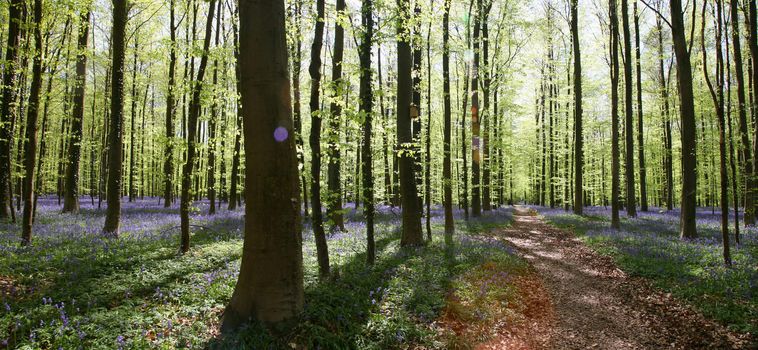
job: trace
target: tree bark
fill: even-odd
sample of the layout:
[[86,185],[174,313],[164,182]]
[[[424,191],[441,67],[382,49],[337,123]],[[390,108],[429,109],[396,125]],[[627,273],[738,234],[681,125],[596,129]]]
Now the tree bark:
[[689,52],[685,34],[685,25],[682,12],[681,0],[670,0],[670,6],[672,33],[677,66],[677,74],[680,102],[682,161],[681,225],[680,238],[693,238],[697,236],[696,221],[697,170],[696,153],[696,133],[692,71]]
[[632,57],[631,36],[629,18],[629,8],[627,0],[622,0],[622,20],[624,39],[624,68],[625,96],[624,100],[625,104],[625,162],[625,169],[626,191],[625,205],[628,217],[636,217],[636,189],[634,163],[634,127],[633,92]]
[[[216,167],[216,130],[219,106],[216,97],[214,96],[211,108],[210,118],[208,122],[208,139],[207,192],[209,203],[209,215],[215,214],[216,210],[216,184],[215,180]],[[219,47],[221,27],[220,25],[223,20],[222,3],[220,0],[217,5],[217,9],[218,17],[216,23],[214,46]],[[215,93],[218,82],[218,69],[219,59],[215,58],[214,63],[212,83]]]
[[192,96],[189,108],[187,124],[187,158],[182,171],[182,184],[180,202],[180,210],[181,242],[180,251],[184,253],[188,252],[190,247],[189,217],[189,213],[191,202],[191,196],[190,192],[192,184],[192,177],[194,170],[197,142],[197,126],[200,113],[201,101],[200,101],[203,82],[208,60],[208,52],[210,47],[211,33],[215,9],[215,0],[210,0],[202,54],[196,78],[191,82],[191,90]]
[[[751,68],[749,73],[752,96],[752,118],[756,119],[756,110],[758,110],[758,11],[756,8],[756,0],[749,0],[748,11],[749,12],[748,45],[752,64],[748,66]],[[752,182],[749,192],[752,196],[753,216],[755,221],[756,214],[755,211],[756,189],[756,183],[758,179],[758,125],[754,119],[754,132],[752,162],[753,160],[753,175],[751,178]]]
[[2,104],[0,108],[0,219],[7,219],[13,214],[10,205],[12,200],[10,190],[11,172],[10,147],[13,131],[11,127],[11,122],[16,119],[16,112],[15,103],[17,96],[17,82],[18,58],[21,40],[23,33],[22,25],[25,21],[25,12],[23,8],[26,3],[22,0],[10,0],[8,10],[8,34],[6,46],[3,78],[2,93]]
[[[37,147],[37,124],[39,112],[39,101],[42,79],[43,44],[41,31],[42,19],[42,0],[34,0],[34,15],[33,32],[35,43],[35,48],[33,52],[33,65],[32,80],[28,105],[24,144],[24,154],[25,176],[23,182],[23,189],[22,194],[24,198],[24,204],[22,224],[22,245],[27,245],[31,244],[32,237],[34,190],[34,178]],[[77,65],[77,73],[79,70],[79,65]],[[81,85],[85,84],[82,80]]]
[[454,222],[452,204],[452,180],[451,157],[451,128],[452,130],[451,115],[450,80],[450,54],[449,31],[449,24],[451,0],[444,0],[443,25],[443,114],[444,121],[443,142],[443,185],[445,225],[445,242],[448,247],[452,246],[452,242],[454,230]]
[[174,120],[175,110],[175,91],[176,87],[175,78],[176,63],[177,59],[176,54],[176,32],[177,26],[175,23],[175,0],[170,0],[170,31],[168,84],[166,94],[166,107],[165,130],[166,144],[165,149],[163,170],[164,172],[164,187],[163,196],[165,209],[171,207],[173,200],[173,185],[174,161],[173,152],[175,140]]
[[471,0],[476,2],[476,15],[474,23],[473,42],[473,53],[474,57],[471,88],[472,92],[471,103],[472,103],[471,110],[472,144],[471,146],[472,162],[472,216],[477,217],[481,216],[481,192],[480,181],[481,151],[480,124],[479,101],[478,90],[479,92],[480,33],[483,11],[482,0]]
[[[366,219],[367,239],[367,264],[373,264],[375,260],[374,219],[374,186],[373,171],[372,136],[373,102],[371,60],[373,33],[373,5],[372,0],[364,0],[362,6],[362,26],[364,30],[359,53],[361,71],[360,78],[359,96],[360,102],[359,111],[365,115],[363,131],[362,159],[364,214]],[[344,9],[344,0],[337,0],[342,3]]]
[[[228,205],[228,210],[235,210],[239,202],[240,194],[239,196],[238,185],[240,178],[240,171],[241,141],[243,130],[243,124],[244,106],[240,96],[237,100],[236,129],[234,139],[234,152],[232,156],[232,162],[230,186],[229,194],[230,198]],[[241,63],[237,25],[237,21],[233,19],[232,23],[235,65],[235,72],[237,93],[241,94],[242,88]]]
[[251,318],[271,326],[296,317],[304,305],[300,203],[296,151],[294,137],[289,137],[293,130],[290,97],[290,86],[285,34],[284,0],[266,1],[240,0],[240,43],[241,93],[244,109],[244,126],[246,157],[245,195],[247,199],[243,254],[239,277],[230,302],[225,311],[220,328],[225,332],[233,331]]
[[321,79],[321,54],[323,43],[325,18],[324,13],[324,0],[317,0],[317,16],[314,37],[311,49],[311,62],[309,68],[309,72],[312,79],[309,104],[311,112],[311,133],[309,139],[311,150],[311,184],[312,226],[316,243],[319,272],[322,278],[328,276],[330,268],[328,250],[323,224],[321,196],[321,125],[323,120],[319,102]]
[[68,154],[68,167],[66,170],[66,179],[63,212],[77,213],[79,209],[79,173],[82,137],[82,131],[84,112],[84,103],[86,79],[86,68],[87,60],[86,51],[88,43],[89,25],[89,21],[90,13],[88,9],[82,12],[80,20],[77,51],[76,74],[73,101],[73,109],[70,141],[71,143]]
[[729,242],[729,225],[728,174],[727,167],[728,157],[726,149],[726,131],[724,97],[724,66],[722,48],[722,8],[719,0],[717,0],[715,5],[716,9],[716,43],[715,47],[716,57],[716,80],[715,87],[708,72],[707,53],[705,43],[705,29],[706,9],[707,1],[703,2],[701,33],[701,46],[703,57],[703,71],[706,83],[710,92],[718,120],[720,167],[719,165],[720,185],[720,196],[719,201],[721,212],[721,227],[723,243],[723,254],[725,265],[730,266],[731,260]]
[[610,0],[610,20],[611,32],[610,37],[611,45],[611,101],[612,109],[611,113],[612,123],[612,133],[611,138],[612,142],[611,161],[612,182],[611,205],[612,216],[611,221],[611,227],[614,229],[620,229],[619,207],[619,187],[620,183],[619,144],[618,87],[619,73],[618,50],[618,41],[619,35],[618,30],[617,5],[616,0]]
[[113,0],[113,23],[111,39],[112,51],[111,76],[111,105],[108,136],[108,163],[107,204],[106,217],[103,231],[106,236],[117,237],[119,233],[121,200],[123,142],[123,110],[125,43],[125,34],[128,17],[128,0]]
[[[332,85],[333,92],[330,107],[330,114],[328,136],[328,149],[329,159],[327,173],[328,171],[328,197],[327,212],[334,229],[345,230],[342,209],[343,205],[341,195],[340,175],[341,161],[341,154],[339,142],[339,132],[341,128],[342,108],[340,104],[343,94],[342,65],[344,50],[344,29],[339,18],[342,16],[346,6],[344,0],[336,0],[337,19],[335,27],[333,48]],[[370,53],[368,53],[369,57],[370,62]]]
[[647,171],[646,166],[644,145],[643,112],[642,102],[641,63],[640,41],[639,24],[639,17],[637,3],[635,0],[633,9],[634,13],[635,43],[636,82],[637,122],[638,129],[637,132],[639,170],[640,174],[640,209],[644,212],[648,212],[647,183]]
[[582,99],[582,75],[580,46],[578,28],[578,0],[571,0],[571,24],[573,55],[573,71],[574,109],[574,138],[575,142],[574,149],[574,188],[573,211],[575,215],[582,215],[584,206],[583,199],[583,167],[584,163],[583,144],[583,124],[582,116],[583,112]]
[[397,136],[400,190],[402,203],[402,227],[401,246],[411,246],[422,245],[424,241],[421,227],[420,214],[420,203],[417,191],[414,160],[414,143],[411,122],[413,81],[412,76],[412,59],[410,43],[411,38],[407,36],[410,19],[410,0],[397,0],[399,14],[397,21],[397,65],[398,69],[397,76]]

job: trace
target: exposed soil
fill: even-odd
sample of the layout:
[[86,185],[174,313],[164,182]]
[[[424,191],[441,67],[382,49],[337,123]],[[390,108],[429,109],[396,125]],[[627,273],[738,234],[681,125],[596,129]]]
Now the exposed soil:
[[[569,233],[546,224],[531,211],[525,208],[516,208],[514,224],[507,228],[496,230],[494,234],[510,243],[534,268],[536,278],[528,277],[518,289],[532,291],[525,299],[535,303],[547,299],[548,306],[543,305],[530,314],[528,306],[524,314],[527,322],[504,332],[485,343],[475,346],[483,349],[753,349],[757,345],[745,336],[732,333],[725,328],[705,318],[699,313],[668,295],[655,289],[645,279],[629,277],[614,264],[611,258],[597,254]],[[546,291],[547,296],[539,297],[540,291]]]

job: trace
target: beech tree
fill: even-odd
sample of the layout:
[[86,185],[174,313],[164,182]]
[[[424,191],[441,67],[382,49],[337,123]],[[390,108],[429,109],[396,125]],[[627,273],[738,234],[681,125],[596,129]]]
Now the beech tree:
[[113,22],[111,38],[112,51],[111,74],[111,98],[110,115],[108,129],[108,165],[107,204],[106,217],[103,232],[109,236],[118,236],[120,223],[121,197],[123,145],[123,104],[124,70],[126,35],[126,26],[128,18],[128,5],[127,0],[113,0]]
[[[246,218],[242,260],[239,277],[230,301],[224,312],[221,325],[223,331],[232,331],[251,318],[272,326],[292,318],[302,310],[304,302],[299,188],[295,144],[292,134],[293,128],[288,65],[285,34],[285,17],[284,0],[266,1],[240,0],[240,29],[239,48],[242,104],[247,106],[243,109],[246,164],[245,173]],[[266,57],[258,54],[267,51]]]

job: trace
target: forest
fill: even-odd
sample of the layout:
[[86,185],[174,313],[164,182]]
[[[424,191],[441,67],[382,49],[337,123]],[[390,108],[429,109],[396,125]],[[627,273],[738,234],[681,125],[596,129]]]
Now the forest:
[[758,349],[758,8],[753,0],[247,0],[0,0],[0,349]]

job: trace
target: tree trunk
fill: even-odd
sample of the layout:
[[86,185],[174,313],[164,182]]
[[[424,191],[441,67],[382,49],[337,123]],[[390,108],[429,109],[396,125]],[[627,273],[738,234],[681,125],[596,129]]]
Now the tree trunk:
[[627,0],[622,0],[622,20],[624,40],[624,58],[625,96],[624,100],[625,104],[625,125],[624,129],[625,139],[625,169],[626,191],[625,205],[628,217],[636,217],[636,191],[634,163],[634,126],[633,95],[632,54],[630,24],[629,21],[629,8]]
[[489,35],[488,16],[493,2],[490,0],[485,5],[480,14],[482,18],[480,22],[482,34],[482,47],[483,63],[481,69],[477,70],[485,72],[482,85],[483,105],[483,112],[480,116],[480,123],[482,123],[484,131],[482,135],[480,147],[481,147],[482,189],[482,211],[491,211],[491,162],[489,154],[490,144],[489,138],[492,114],[489,101],[491,81],[489,62]]
[[695,223],[697,186],[696,141],[696,132],[692,72],[689,53],[685,34],[685,25],[682,12],[681,0],[670,0],[670,8],[673,40],[677,66],[677,76],[679,89],[681,126],[682,160],[681,229],[680,234],[681,238],[693,238],[697,236],[697,231]]
[[747,104],[745,94],[745,87],[742,57],[742,52],[739,25],[739,18],[738,1],[732,0],[730,4],[732,31],[733,55],[734,59],[735,75],[737,82],[738,113],[740,140],[741,138],[740,149],[742,164],[742,172],[744,180],[744,188],[743,192],[744,200],[744,217],[745,225],[755,225],[755,204],[754,200],[755,184],[755,180],[752,174],[754,167],[751,151],[751,140],[749,135],[747,117]]
[[166,95],[166,107],[165,130],[166,141],[163,170],[164,172],[164,189],[163,193],[164,201],[164,207],[167,208],[171,207],[173,200],[173,185],[174,161],[173,152],[175,140],[174,120],[175,110],[175,94],[176,90],[175,75],[177,57],[176,56],[176,48],[177,44],[176,37],[176,32],[177,26],[175,23],[175,0],[170,0],[170,37],[168,83]]
[[[752,95],[752,117],[756,118],[756,110],[758,110],[758,13],[755,0],[749,0],[749,14],[748,43],[752,65],[750,65],[751,70],[749,72]],[[758,123],[754,123],[754,138],[752,159],[753,163],[753,168],[752,183],[748,192],[752,197],[753,214],[754,220],[756,215],[755,211],[756,189],[756,183],[758,180],[758,137]]]
[[202,54],[196,78],[192,81],[191,90],[192,96],[189,108],[187,124],[187,158],[182,171],[182,183],[180,203],[181,235],[181,241],[180,252],[185,253],[190,249],[189,213],[191,202],[190,191],[192,184],[192,177],[194,170],[197,142],[197,126],[200,113],[201,101],[200,102],[203,81],[208,59],[208,53],[210,45],[212,25],[214,17],[215,4],[215,0],[210,0]]
[[128,201],[133,203],[135,195],[135,181],[136,163],[135,159],[136,155],[135,150],[135,139],[136,129],[135,122],[137,118],[137,101],[138,97],[136,89],[137,85],[137,73],[139,69],[138,63],[139,41],[139,29],[134,34],[134,41],[133,68],[131,92],[131,116],[130,120],[129,163],[128,186]]
[[398,69],[397,76],[397,135],[400,190],[402,202],[402,227],[401,246],[409,246],[422,245],[424,241],[421,227],[420,214],[420,203],[417,191],[414,160],[414,142],[412,134],[412,92],[413,88],[412,71],[412,59],[410,43],[410,39],[404,34],[408,32],[410,22],[410,0],[397,0],[399,15],[397,21],[397,65]]
[[639,17],[637,3],[635,0],[634,5],[635,50],[636,73],[637,101],[637,122],[638,128],[637,132],[638,148],[638,158],[640,170],[640,205],[643,212],[648,212],[647,185],[647,175],[645,159],[644,143],[642,93],[641,72],[641,57],[640,46]]
[[328,250],[323,224],[321,196],[321,126],[323,118],[320,108],[319,97],[321,81],[321,55],[324,33],[324,0],[317,0],[317,17],[314,37],[311,49],[311,62],[309,68],[309,72],[312,79],[309,104],[311,112],[311,131],[309,142],[311,149],[311,184],[312,226],[317,249],[319,272],[322,278],[328,276],[330,268]]
[[582,115],[583,111],[582,100],[582,76],[581,59],[578,26],[578,0],[572,0],[571,5],[571,24],[573,55],[574,59],[573,64],[574,75],[573,79],[574,101],[574,138],[575,142],[574,147],[574,188],[573,211],[575,215],[582,215],[584,206],[583,199],[583,167],[584,163],[583,142],[583,132]]
[[705,25],[707,1],[703,2],[701,33],[701,45],[703,56],[703,71],[706,83],[710,92],[718,120],[719,134],[719,147],[720,165],[719,169],[720,179],[720,197],[719,201],[721,212],[721,227],[723,243],[723,254],[725,265],[730,266],[731,260],[729,242],[729,222],[728,179],[726,146],[725,131],[726,133],[724,96],[724,66],[722,48],[722,8],[719,0],[717,0],[715,5],[716,9],[716,43],[715,47],[716,55],[716,84],[714,85],[708,72],[707,53],[705,43]]
[[[372,146],[373,94],[371,85],[372,81],[371,60],[373,33],[373,7],[372,0],[364,0],[362,6],[362,26],[365,30],[362,37],[359,55],[361,68],[359,94],[360,104],[359,108],[360,112],[365,114],[363,131],[362,158],[364,213],[366,219],[367,239],[367,264],[373,264],[375,260],[374,221],[374,190]],[[337,0],[341,4],[344,9],[344,0]]]
[[[328,169],[328,198],[327,211],[334,229],[345,230],[343,217],[340,179],[341,157],[339,134],[341,128],[342,108],[339,102],[343,96],[342,65],[344,49],[344,30],[340,20],[337,20],[335,28],[333,49],[332,84],[333,93],[330,108],[329,130],[327,131],[328,137],[328,152],[329,156]],[[339,18],[344,15],[345,6],[345,0],[337,0],[336,5],[337,17]]]
[[481,216],[481,194],[480,181],[481,151],[480,126],[479,99],[478,93],[479,89],[480,35],[481,24],[483,13],[482,0],[471,0],[476,2],[476,15],[474,23],[473,42],[474,63],[473,64],[471,89],[472,93],[471,102],[472,100],[471,113],[472,143],[471,147],[472,161],[472,216],[477,217]]
[[611,101],[612,109],[611,113],[612,123],[612,133],[611,137],[612,143],[611,160],[612,182],[611,206],[612,214],[611,227],[614,229],[620,229],[619,207],[619,190],[620,180],[619,147],[618,94],[619,67],[618,56],[618,30],[617,5],[616,0],[610,0],[610,22],[611,30],[610,39],[611,43],[610,47],[611,51]]
[[454,221],[452,205],[451,142],[451,131],[452,127],[451,118],[450,79],[450,55],[449,32],[449,24],[451,0],[444,0],[443,25],[443,109],[444,127],[443,135],[443,185],[445,225],[445,242],[448,247],[452,246],[452,242],[454,230]]
[[112,50],[111,77],[111,106],[108,137],[108,172],[106,217],[103,231],[106,236],[117,237],[119,233],[121,201],[122,167],[123,151],[123,110],[125,43],[125,34],[128,17],[128,0],[113,0],[113,25],[111,39]]
[[24,10],[25,2],[21,0],[10,0],[8,11],[8,28],[7,47],[5,53],[5,59],[2,90],[2,103],[0,111],[0,219],[6,219],[13,214],[10,207],[11,196],[10,191],[11,172],[10,145],[13,131],[11,127],[11,121],[16,119],[16,112],[15,103],[17,96],[16,82],[18,69],[17,62],[23,30],[21,25],[24,21]]
[[664,148],[663,157],[665,177],[664,196],[667,210],[673,210],[673,167],[672,144],[672,137],[668,89],[667,80],[664,67],[663,38],[663,28],[661,18],[656,18],[656,29],[658,36],[659,87],[662,101],[662,105],[664,140]]
[[[216,170],[215,166],[216,160],[216,130],[219,106],[218,105],[216,96],[214,96],[211,108],[210,118],[208,122],[208,146],[207,185],[207,189],[209,204],[209,215],[215,214],[216,210],[216,193],[215,174]],[[223,11],[222,2],[219,1],[217,8],[218,17],[216,23],[214,46],[219,47],[221,27],[220,25],[223,20]],[[212,83],[215,91],[218,81],[218,58],[215,58],[214,63]]]
[[[42,0],[34,0],[34,16],[33,31],[35,43],[32,78],[28,107],[27,123],[24,144],[24,163],[26,173],[23,182],[23,190],[24,204],[22,224],[22,245],[30,245],[32,237],[33,213],[34,195],[34,177],[37,146],[37,123],[39,112],[39,99],[42,82],[42,76],[43,46],[41,30],[42,20]],[[80,68],[77,64],[77,72]]]
[[[243,125],[244,105],[238,97],[237,102],[236,127],[234,139],[234,152],[232,156],[232,162],[230,186],[229,194],[230,198],[228,205],[228,210],[235,210],[239,202],[238,183],[240,179],[240,173],[241,139],[243,131]],[[240,95],[243,87],[241,79],[241,59],[238,38],[237,21],[233,19],[232,23],[235,65],[235,72],[237,93]]]
[[86,79],[86,68],[87,60],[86,51],[88,43],[89,21],[90,13],[88,9],[81,14],[78,40],[77,55],[76,74],[73,101],[73,107],[71,135],[71,145],[68,154],[68,167],[66,171],[66,180],[63,212],[77,213],[79,209],[79,173],[81,149],[82,137],[82,131],[84,112],[84,103]]
[[239,277],[230,302],[225,311],[220,328],[225,332],[233,331],[251,318],[270,326],[296,317],[302,309],[304,302],[301,231],[298,173],[294,138],[289,136],[292,131],[289,78],[285,36],[284,1],[264,1],[240,0],[240,45],[241,95],[244,106],[246,160],[245,193],[247,200],[243,254]]

